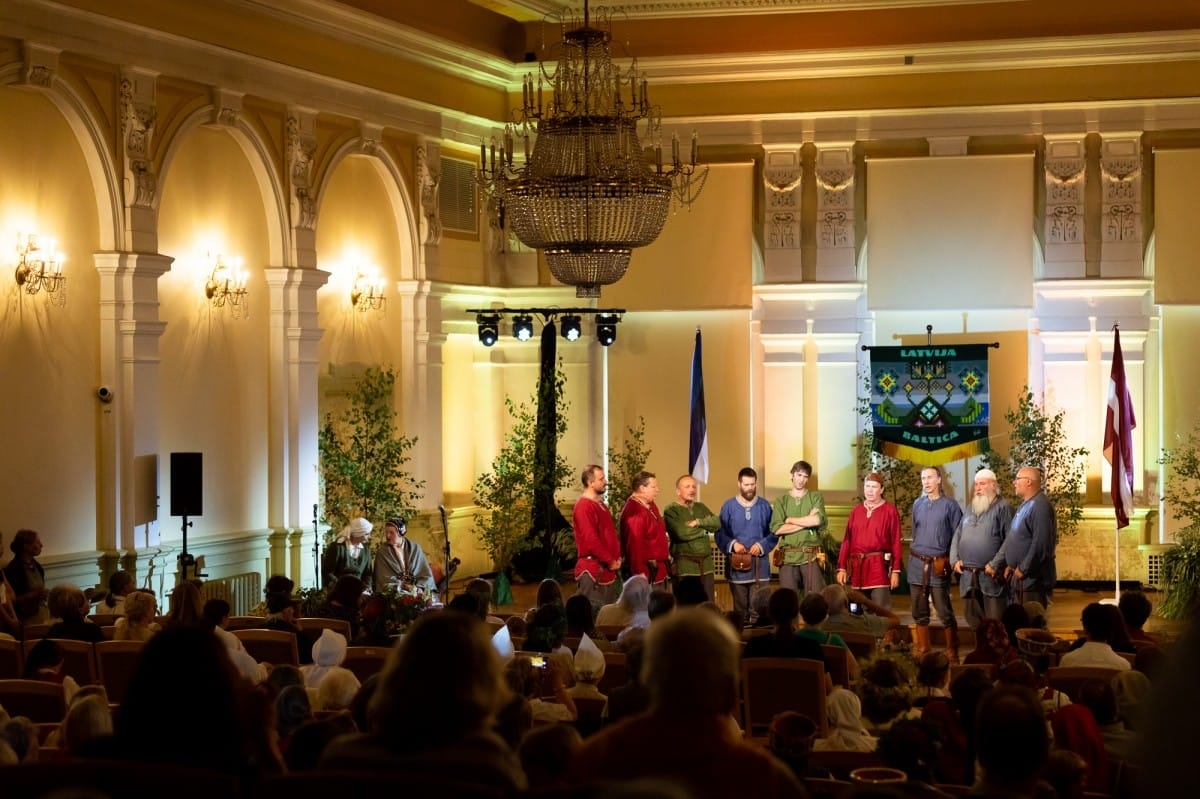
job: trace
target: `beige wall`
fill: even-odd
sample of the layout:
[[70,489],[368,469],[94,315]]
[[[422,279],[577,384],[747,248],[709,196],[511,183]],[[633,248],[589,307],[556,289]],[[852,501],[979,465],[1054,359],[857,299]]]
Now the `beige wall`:
[[[176,524],[165,515],[170,502],[168,453],[176,451],[204,452],[204,515],[195,521],[195,533],[261,528],[267,526],[267,358],[268,300],[263,270],[268,264],[264,202],[249,164],[233,137],[223,131],[201,128],[193,131],[182,141],[163,183],[159,220],[160,250],[176,259],[170,271],[159,280],[160,317],[167,325],[161,341],[159,517],[167,533]],[[204,295],[204,285],[209,268],[204,259],[205,251],[241,256],[248,275],[248,318],[233,319],[229,309],[212,307]]]
[[[8,486],[0,500],[0,529],[6,540],[0,559],[6,560],[13,531],[24,526],[40,530],[48,548],[71,551],[96,549],[97,506],[95,494],[97,433],[100,414],[107,410],[94,397],[100,374],[97,360],[98,277],[91,259],[99,232],[94,194],[80,147],[61,113],[44,96],[0,87],[0,277],[0,436],[5,454],[0,460],[0,485]],[[17,231],[40,233],[43,243],[52,236],[65,257],[63,271],[67,278],[67,306],[47,307],[44,293],[32,297],[20,291],[13,277]]]

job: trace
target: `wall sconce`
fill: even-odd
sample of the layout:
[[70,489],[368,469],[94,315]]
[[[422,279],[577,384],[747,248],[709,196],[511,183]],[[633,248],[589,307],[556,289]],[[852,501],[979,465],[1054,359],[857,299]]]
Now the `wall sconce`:
[[366,272],[360,270],[356,275],[350,295],[350,300],[353,307],[360,312],[365,312],[369,310],[384,311],[386,306],[386,299],[383,295],[385,282],[379,275],[377,269],[371,269]]
[[45,289],[48,304],[64,307],[66,303],[66,276],[62,274],[62,266],[65,259],[63,255],[55,251],[55,240],[49,239],[45,249],[39,246],[37,234],[19,234],[17,247],[18,263],[15,272],[16,283],[28,294],[34,295]]
[[205,296],[213,307],[229,307],[231,316],[235,319],[244,316],[248,316],[246,283],[248,278],[247,273],[241,269],[242,259],[236,257],[230,259],[231,264],[226,264],[223,255],[218,253],[215,257],[208,255],[213,264],[210,274],[205,284]]

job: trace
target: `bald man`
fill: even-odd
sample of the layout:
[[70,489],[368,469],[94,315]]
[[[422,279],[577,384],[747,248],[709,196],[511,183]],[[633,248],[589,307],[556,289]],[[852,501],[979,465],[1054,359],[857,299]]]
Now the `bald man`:
[[1056,581],[1055,549],[1057,541],[1057,523],[1053,506],[1043,490],[1043,475],[1039,469],[1029,466],[1020,468],[1014,482],[1015,489],[1022,502],[1014,515],[1004,547],[1005,579],[1009,581],[1020,602],[1035,600],[1046,606]]

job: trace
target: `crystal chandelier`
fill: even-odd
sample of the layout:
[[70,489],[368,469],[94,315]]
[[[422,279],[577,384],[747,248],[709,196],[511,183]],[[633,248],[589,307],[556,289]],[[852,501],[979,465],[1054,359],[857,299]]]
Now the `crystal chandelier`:
[[[693,133],[688,160],[681,160],[678,136],[674,137],[669,162],[664,166],[661,139],[661,114],[648,100],[647,83],[635,60],[624,73],[611,59],[609,24],[593,28],[586,0],[581,25],[563,31],[552,71],[541,61],[536,74],[524,77],[522,105],[505,129],[502,141],[481,146],[480,183],[487,192],[498,199],[502,225],[507,223],[524,245],[544,251],[552,275],[562,283],[577,286],[577,298],[599,298],[601,286],[619,281],[627,269],[632,249],[652,243],[662,230],[672,201],[688,206],[701,194],[708,167],[697,168],[698,144]],[[644,158],[638,127],[643,121],[646,140],[654,142],[654,164]],[[514,139],[522,139],[524,162],[514,163]]]

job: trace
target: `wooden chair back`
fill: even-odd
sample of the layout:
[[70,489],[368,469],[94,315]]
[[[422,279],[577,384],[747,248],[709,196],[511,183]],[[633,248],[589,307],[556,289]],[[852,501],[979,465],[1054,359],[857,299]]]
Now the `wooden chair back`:
[[622,625],[596,625],[595,628],[597,632],[602,633],[605,637],[611,641],[616,641],[621,632],[626,628]]
[[607,703],[607,699],[587,698],[577,698],[573,700],[576,706],[578,717],[575,726],[583,737],[587,737],[600,729],[603,724],[603,713]]
[[381,671],[391,650],[385,647],[363,646],[349,646],[342,666],[355,674],[361,682],[365,682],[367,678]]
[[243,629],[259,629],[264,627],[266,622],[266,618],[258,616],[230,616],[226,627],[227,631],[232,632]]
[[0,679],[18,679],[22,676],[24,661],[22,643],[16,640],[0,639]]
[[[25,716],[35,723],[50,723],[59,722],[65,717],[66,705],[63,686],[58,683],[35,680],[14,679],[0,681],[0,707],[4,708],[11,717]],[[10,784],[7,779],[8,769],[4,783],[7,791]]]
[[1083,684],[1091,680],[1099,680],[1107,683],[1121,671],[1115,668],[1058,666],[1047,669],[1046,673],[1048,682],[1051,687],[1067,695],[1073,702],[1077,702],[1079,698],[1079,690]]
[[607,695],[612,689],[625,684],[629,680],[625,653],[614,651],[603,651],[605,662],[605,670],[596,687],[599,691]]
[[296,636],[290,632],[282,630],[258,629],[241,629],[232,632],[242,643],[248,654],[257,662],[275,665],[288,665],[299,666],[298,647]]
[[992,663],[964,664],[951,664],[949,675],[949,680],[951,684],[960,676],[964,673],[971,670],[979,670],[986,674],[989,679],[993,681],[997,680],[997,665]]
[[38,623],[36,624],[26,624],[23,628],[23,634],[24,640],[28,640],[45,638],[52,624],[48,623]]
[[827,771],[835,778],[841,780],[848,780],[851,772],[860,768],[876,767],[886,765],[880,755],[875,752],[853,752],[830,750],[820,750],[811,752],[809,759],[810,769]]
[[351,639],[351,629],[348,620],[316,617],[304,617],[296,620],[296,624],[302,631],[310,644],[315,644],[326,628],[343,636],[348,644]]
[[[64,657],[62,673],[71,677],[81,686],[97,683],[97,672],[96,668],[94,646],[91,642],[68,639],[50,639],[59,645],[63,652]],[[27,661],[31,651],[41,639],[28,640],[24,641],[24,654]]]
[[856,659],[860,661],[873,655],[877,646],[877,639],[872,635],[868,633],[848,632],[838,632],[838,634],[845,642],[850,651]]
[[846,648],[829,644],[822,644],[821,647],[824,653],[826,669],[835,687],[850,688],[849,652]]
[[98,673],[100,681],[105,687],[110,703],[120,704],[126,696],[133,672],[145,643],[140,641],[102,641],[95,645]]
[[843,780],[815,778],[805,778],[803,781],[810,799],[850,799],[856,788],[855,784]]
[[91,622],[100,626],[114,625],[118,616],[117,614],[107,613],[93,613],[88,616],[88,618]]
[[743,729],[747,737],[765,741],[768,726],[776,714],[785,711],[796,711],[809,717],[817,726],[819,735],[824,735],[827,727],[825,669],[820,662],[800,658],[752,658],[741,661],[741,686]]

